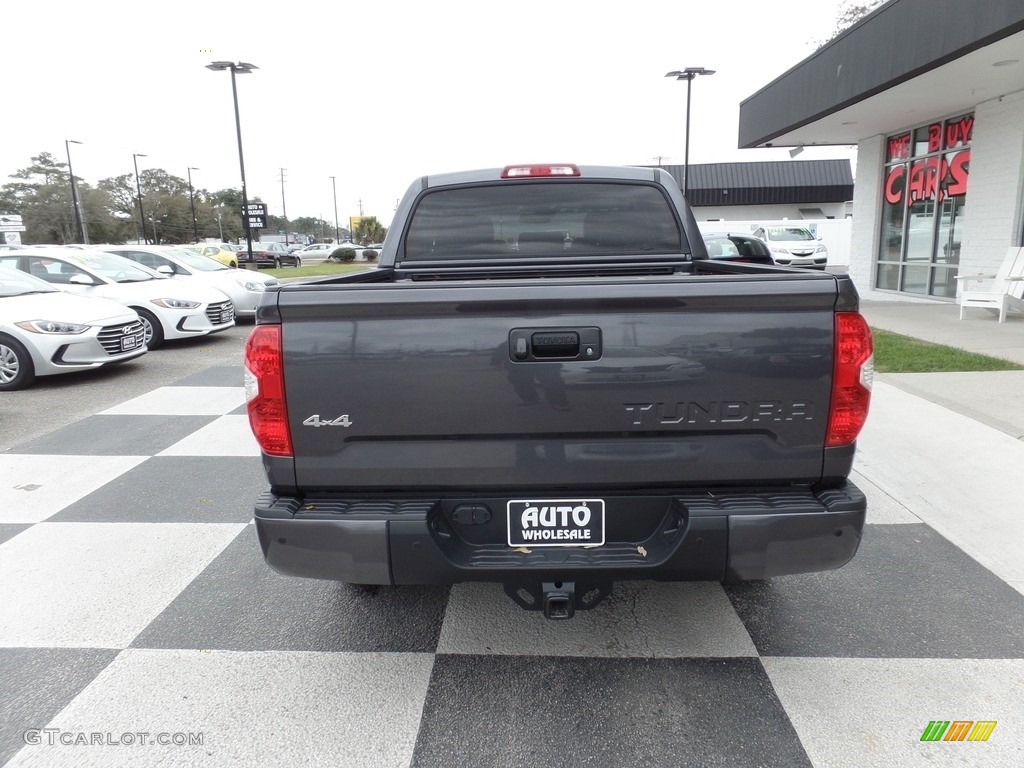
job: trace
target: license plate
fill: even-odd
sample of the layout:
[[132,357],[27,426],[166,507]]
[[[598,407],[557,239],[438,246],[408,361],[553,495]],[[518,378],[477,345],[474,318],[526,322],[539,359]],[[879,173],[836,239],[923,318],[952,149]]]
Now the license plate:
[[130,350],[136,348],[137,344],[137,339],[133,336],[122,337],[120,345],[122,351]]
[[507,503],[508,531],[508,543],[510,547],[562,547],[599,546],[605,544],[605,501],[600,499],[530,499],[526,500],[512,500]]

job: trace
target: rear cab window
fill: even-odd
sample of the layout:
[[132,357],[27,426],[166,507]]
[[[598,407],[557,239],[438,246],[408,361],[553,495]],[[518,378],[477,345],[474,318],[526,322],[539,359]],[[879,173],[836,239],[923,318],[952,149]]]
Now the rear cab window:
[[629,254],[644,255],[689,253],[689,248],[670,202],[658,187],[647,183],[573,181],[519,182],[446,188],[426,192],[418,203],[405,237],[404,258],[406,262],[469,259],[503,259],[619,255]]

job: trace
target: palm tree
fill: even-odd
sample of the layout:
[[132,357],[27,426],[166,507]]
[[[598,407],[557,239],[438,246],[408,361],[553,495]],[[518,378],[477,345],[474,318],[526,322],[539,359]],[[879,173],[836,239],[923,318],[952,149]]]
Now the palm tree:
[[382,242],[386,236],[387,230],[375,216],[363,216],[355,227],[352,235],[354,240],[360,244],[365,245]]

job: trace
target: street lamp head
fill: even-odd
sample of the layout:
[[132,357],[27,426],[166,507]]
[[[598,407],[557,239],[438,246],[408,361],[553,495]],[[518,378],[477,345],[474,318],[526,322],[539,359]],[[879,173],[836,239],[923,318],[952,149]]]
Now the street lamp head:
[[148,157],[148,155],[147,154],[139,153],[133,153],[133,158],[142,157]]
[[236,63],[228,61],[215,61],[205,66],[210,70],[217,71],[230,70],[235,73],[240,74],[244,74],[249,73],[258,68],[256,65],[245,62],[240,62]]
[[71,140],[65,139],[66,143],[72,143],[78,145],[84,144],[83,143],[83,142],[75,140]]
[[674,71],[666,73],[665,77],[673,77],[678,80],[692,80],[699,75],[711,75],[715,74],[715,70],[711,70],[703,67],[688,67],[681,71]]

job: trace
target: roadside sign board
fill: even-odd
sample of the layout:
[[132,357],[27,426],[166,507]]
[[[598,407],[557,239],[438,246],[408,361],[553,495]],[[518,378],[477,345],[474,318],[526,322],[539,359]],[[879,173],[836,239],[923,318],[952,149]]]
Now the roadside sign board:
[[0,232],[22,232],[26,231],[21,214],[0,214]]
[[252,229],[264,229],[267,225],[267,205],[263,203],[251,203],[242,207],[242,215],[243,219],[246,223],[247,228]]

